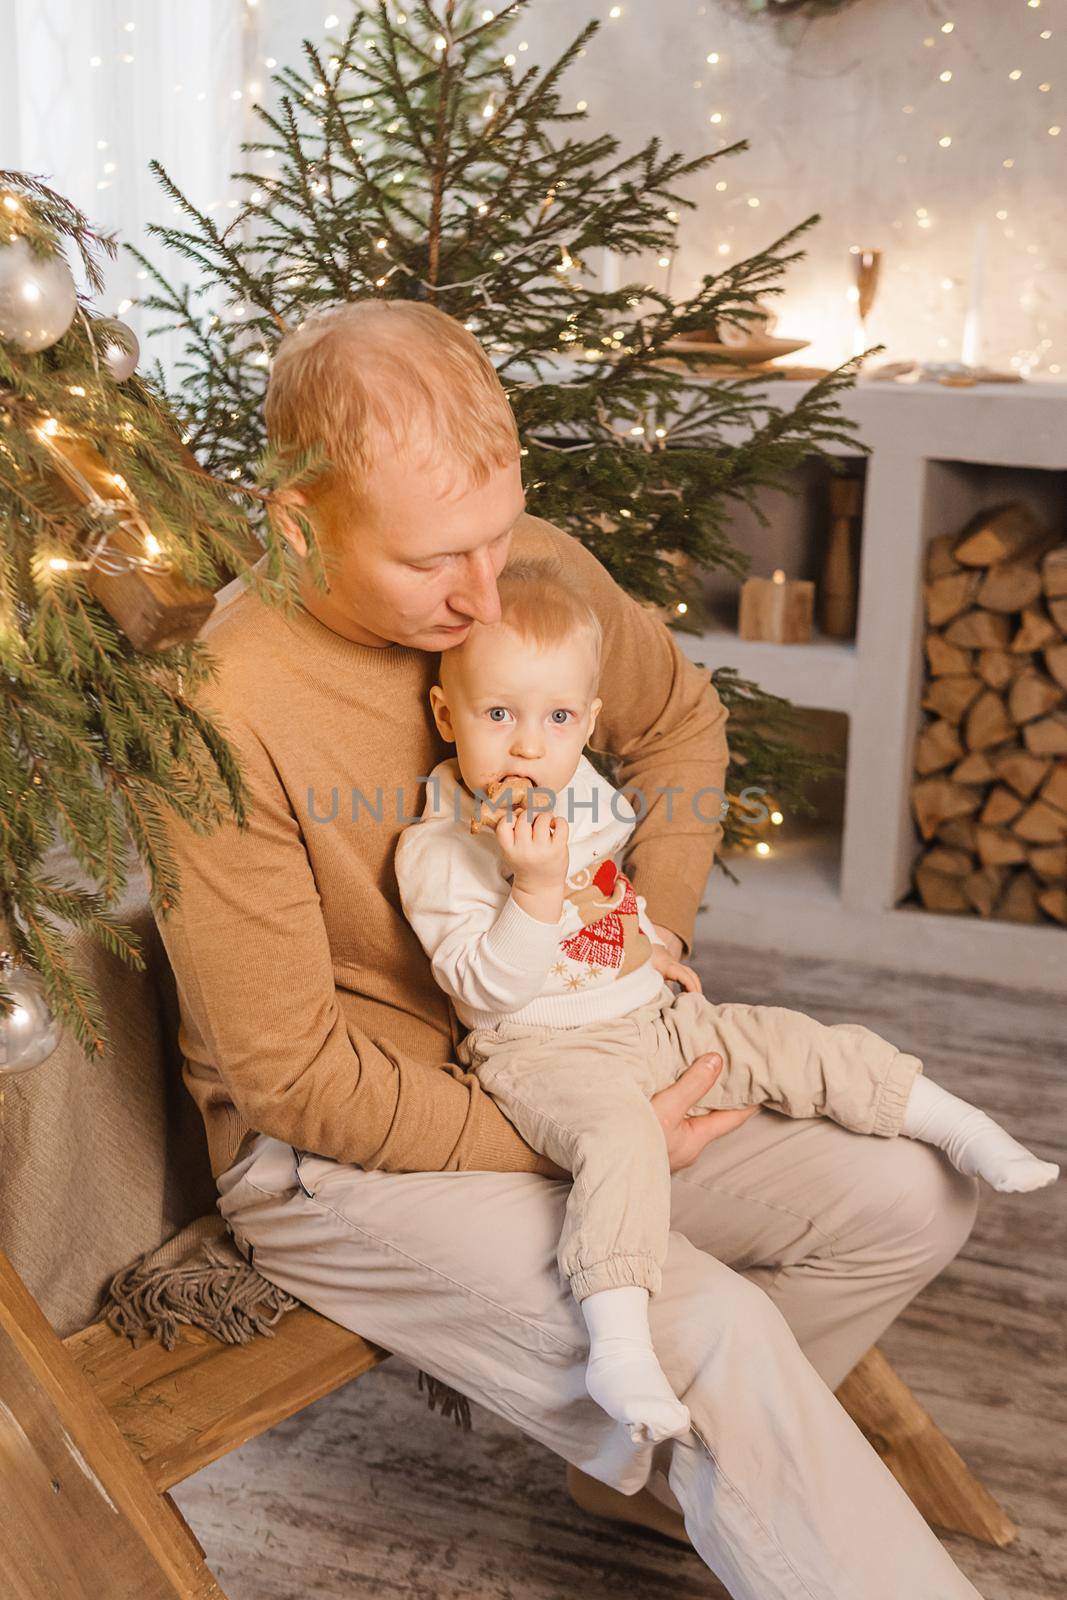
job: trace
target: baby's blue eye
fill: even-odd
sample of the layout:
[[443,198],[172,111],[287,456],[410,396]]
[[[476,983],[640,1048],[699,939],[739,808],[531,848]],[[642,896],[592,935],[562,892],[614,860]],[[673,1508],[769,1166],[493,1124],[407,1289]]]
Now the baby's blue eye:
[[[489,709],[488,715],[491,720],[500,721],[507,716],[506,708],[498,706]],[[497,717],[497,713],[501,713],[501,717]]]
[[570,716],[570,712],[563,709],[557,709],[551,714],[553,719],[559,725],[563,725]]

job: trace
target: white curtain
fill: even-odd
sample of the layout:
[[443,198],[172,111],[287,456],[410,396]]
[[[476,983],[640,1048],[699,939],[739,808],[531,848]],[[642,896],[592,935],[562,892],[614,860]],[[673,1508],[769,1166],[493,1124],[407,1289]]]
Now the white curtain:
[[[269,75],[260,53],[259,7],[239,0],[0,0],[0,165],[40,175],[83,210],[94,225],[140,247],[172,277],[184,282],[191,270],[179,257],[170,258],[144,233],[148,222],[177,223],[172,203],[148,169],[149,159],[158,159],[194,203],[221,219],[236,202],[228,174],[241,167],[240,142],[250,132],[249,107]],[[123,251],[107,271],[107,289],[98,309],[122,316],[136,330],[148,357],[170,364],[181,345],[177,335],[145,342],[153,318],[126,304],[147,287],[137,279],[138,267]]]

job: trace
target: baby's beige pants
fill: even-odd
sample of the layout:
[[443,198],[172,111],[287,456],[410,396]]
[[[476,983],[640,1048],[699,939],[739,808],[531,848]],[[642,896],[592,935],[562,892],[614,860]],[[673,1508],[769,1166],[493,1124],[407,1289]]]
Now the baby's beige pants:
[[698,1055],[716,1050],[725,1062],[718,1080],[699,1105],[708,1110],[762,1104],[793,1118],[828,1117],[857,1134],[897,1135],[911,1086],[922,1064],[858,1023],[824,1025],[804,1014],[780,1007],[711,1002],[696,992],[675,993],[664,985],[663,997],[619,1019],[570,1028],[502,1023],[470,1032],[458,1052],[528,1142],[574,1176],[556,1257],[577,1301],[606,1288],[637,1285],[659,1292],[670,1227],[670,1173],[664,1132],[649,1102],[651,1096],[672,1083]]

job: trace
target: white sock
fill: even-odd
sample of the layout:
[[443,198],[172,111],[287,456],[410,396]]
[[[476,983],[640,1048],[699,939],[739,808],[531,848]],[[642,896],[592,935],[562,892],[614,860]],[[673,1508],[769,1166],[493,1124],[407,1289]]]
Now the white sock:
[[1021,1192],[1040,1189],[1059,1177],[1059,1166],[1039,1159],[984,1112],[933,1083],[922,1073],[913,1080],[900,1131],[903,1135],[931,1143],[944,1151],[956,1169],[973,1176],[979,1176],[1000,1192]]
[[625,1286],[596,1292],[580,1302],[590,1339],[590,1350],[585,1381],[589,1394],[610,1416],[627,1425],[634,1442],[652,1442],[687,1433],[690,1422],[688,1409],[676,1397],[654,1353],[648,1322],[649,1290],[639,1286]]

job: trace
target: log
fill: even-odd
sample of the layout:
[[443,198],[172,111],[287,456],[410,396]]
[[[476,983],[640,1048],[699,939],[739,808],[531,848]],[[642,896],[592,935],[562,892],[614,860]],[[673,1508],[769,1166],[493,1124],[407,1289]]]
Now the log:
[[1019,612],[1042,594],[1042,578],[1035,561],[1014,561],[991,567],[985,574],[977,594],[977,604],[997,612]]
[[928,581],[949,575],[959,570],[953,551],[958,538],[958,534],[942,534],[931,539],[927,547],[926,570],[925,574]]
[[[971,673],[974,658],[972,652],[951,644],[937,631],[928,631],[925,641],[925,648],[930,675],[936,677]],[[1005,658],[1010,661],[1010,656]]]
[[996,775],[993,765],[988,754],[984,751],[975,751],[966,756],[953,770],[952,777],[955,782],[963,784],[985,784],[993,781]]
[[970,873],[964,882],[964,892],[969,904],[980,915],[986,918],[990,916],[1003,891],[1005,875],[1005,869],[990,866],[978,869]]
[[975,849],[983,866],[1004,866],[1018,864],[1027,861],[1027,851],[1022,841],[1006,830],[978,825],[975,831]]
[[955,618],[971,606],[981,581],[980,574],[968,572],[957,572],[934,580],[926,585],[924,593],[928,623],[933,627],[939,627]]
[[1051,599],[1067,597],[1067,542],[1046,553],[1041,566],[1041,573],[1044,592]]
[[1047,781],[1041,791],[1040,798],[1045,803],[1054,806],[1067,814],[1067,762],[1059,762],[1054,767]]
[[1026,800],[1032,796],[1049,772],[1049,762],[1020,749],[1012,749],[994,754],[992,762],[996,777],[1005,782]]
[[941,770],[959,760],[963,753],[963,748],[956,728],[947,721],[939,720],[930,724],[921,731],[916,742],[915,769],[922,777]]
[[1044,655],[1045,666],[1053,679],[1062,687],[1067,689],[1067,642],[1046,649]]
[[1039,891],[1037,898],[1039,906],[1051,917],[1062,923],[1067,923],[1067,888],[1060,886],[1054,886]]
[[954,549],[954,557],[960,565],[986,567],[1017,559],[1032,552],[1037,553],[1055,543],[1055,539],[1025,502],[1015,501],[982,513],[969,524]]
[[1062,882],[1067,882],[1067,844],[1038,846],[1029,850],[1027,859],[1032,870],[1042,881],[1056,885]]
[[1009,648],[1013,654],[1027,653],[1043,649],[1058,642],[1061,635],[1041,604],[1036,603],[1024,609],[1021,615],[1021,624],[1011,640]]
[[1010,878],[996,907],[996,917],[1021,923],[1034,924],[1041,922],[1041,912],[1038,901],[1039,887],[1029,870],[1024,869]]
[[923,857],[923,864],[932,871],[951,877],[965,878],[973,868],[973,862],[970,851],[952,848],[942,845],[934,845]]
[[1008,616],[980,609],[971,609],[955,617],[944,631],[949,642],[965,648],[980,649],[1002,649],[1008,646],[1012,633],[1012,625]]
[[1057,843],[1067,839],[1067,814],[1039,799],[1029,805],[1025,811],[1012,823],[1015,836],[1030,843],[1042,845]]
[[983,685],[979,678],[967,675],[954,675],[934,678],[924,693],[921,702],[922,707],[951,724],[958,724],[964,714],[983,692]]
[[985,690],[967,713],[964,736],[966,746],[973,751],[986,749],[991,746],[1002,743],[1014,733],[1015,729],[1001,697],[991,690]]
[[937,828],[935,836],[938,841],[974,853],[975,845],[976,822],[973,816],[962,816],[949,819]]
[[912,800],[916,818],[923,839],[930,840],[941,824],[953,818],[972,815],[978,808],[981,798],[973,790],[956,784],[944,777],[934,777],[921,780],[912,786]]
[[912,804],[918,830],[927,847],[913,866],[915,895],[929,911],[997,917],[1024,924],[1067,920],[1067,758],[1067,722],[1067,543],[1056,541],[1027,505],[1016,501],[977,517],[957,540],[947,533],[929,541],[925,560],[926,674],[921,703],[928,716],[916,739]]
[[1012,655],[1008,650],[981,650],[977,656],[976,671],[986,685],[995,690],[1003,690],[1025,667],[1026,663],[1020,656]]
[[1056,711],[1046,718],[1027,724],[1022,731],[1027,748],[1032,754],[1040,756],[1058,756],[1067,754],[1067,716],[1061,711]]
[[932,870],[924,859],[915,870],[915,885],[924,908],[933,912],[951,913],[968,912],[970,907],[961,878]]
[[1003,785],[997,785],[990,791],[980,814],[980,824],[993,827],[1010,824],[1023,810],[1024,802],[1009,788]]
[[1017,726],[1021,726],[1044,715],[1065,698],[1065,690],[1036,669],[1030,667],[1014,681],[1009,692],[1008,707],[1011,719]]
[[[62,430],[48,439],[55,493],[79,508],[96,506],[100,499],[115,505],[117,488],[123,511],[108,523],[107,546],[113,560],[94,564],[84,574],[85,588],[112,617],[136,651],[147,653],[161,652],[196,639],[216,605],[212,589],[187,581],[173,565],[162,571],[152,571],[135,564],[146,555],[146,528],[123,480],[115,476],[92,440]],[[190,453],[188,462],[194,472],[204,474]],[[122,571],[123,557],[135,563]],[[255,543],[249,531],[248,544]]]

